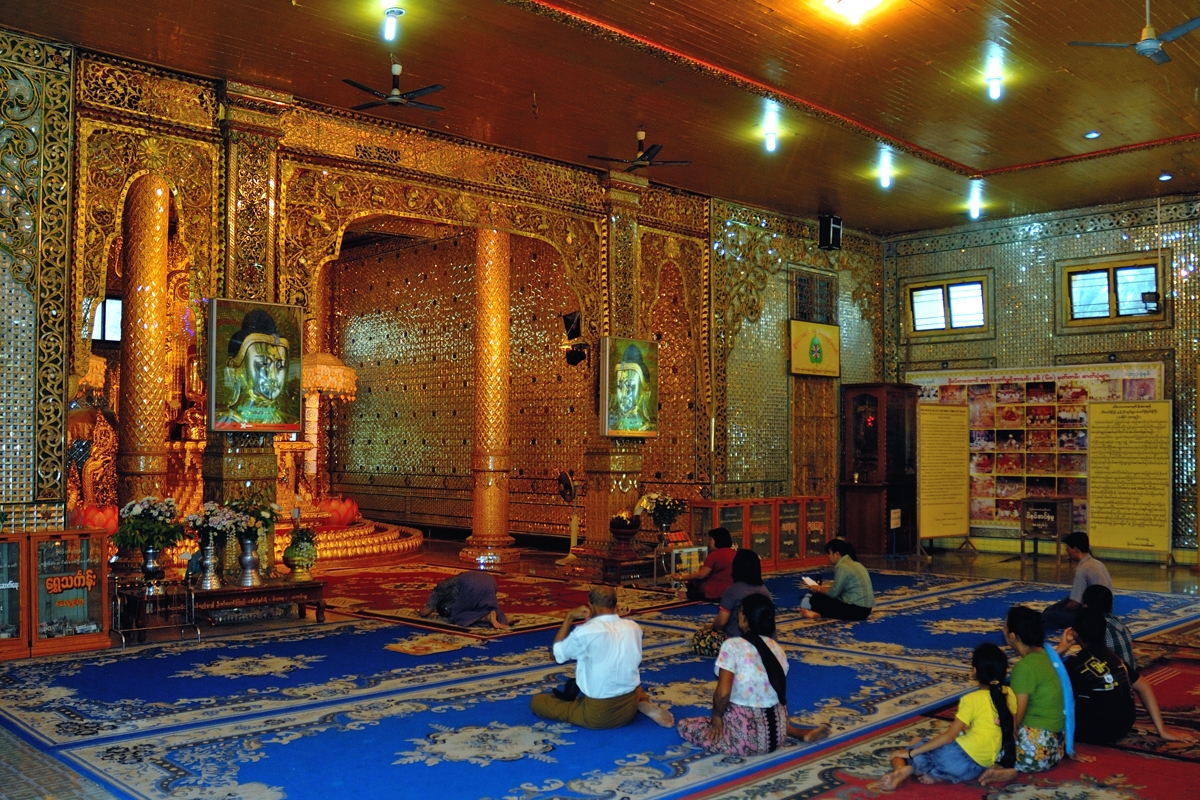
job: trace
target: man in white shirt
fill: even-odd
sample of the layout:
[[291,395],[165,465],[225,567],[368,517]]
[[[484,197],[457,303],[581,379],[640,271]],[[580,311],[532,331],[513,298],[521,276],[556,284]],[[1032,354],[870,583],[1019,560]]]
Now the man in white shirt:
[[[669,712],[651,704],[640,687],[639,667],[642,654],[642,631],[635,622],[617,616],[615,588],[608,586],[596,586],[589,591],[588,605],[569,610],[554,639],[552,652],[557,663],[577,660],[575,680],[579,690],[578,696],[571,700],[561,699],[551,694],[538,694],[531,699],[531,710],[539,717],[594,729],[614,728],[630,724],[641,710],[661,725],[673,725]],[[586,622],[573,630],[572,625],[578,621]]]

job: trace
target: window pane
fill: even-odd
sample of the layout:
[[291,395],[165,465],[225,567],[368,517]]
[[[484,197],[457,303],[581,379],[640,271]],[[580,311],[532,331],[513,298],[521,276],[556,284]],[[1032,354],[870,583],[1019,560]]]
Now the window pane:
[[944,330],[946,326],[942,286],[923,289],[916,289],[911,292],[913,326],[915,331]]
[[102,340],[104,328],[104,303],[100,303],[96,308],[94,314],[94,320],[91,338],[94,340]]
[[105,304],[105,318],[104,339],[107,341],[121,341],[122,304],[122,300],[118,299],[106,299]]
[[951,328],[982,327],[985,323],[983,286],[981,282],[975,283],[957,284],[948,286],[949,295]]
[[1157,292],[1156,277],[1156,267],[1151,264],[1116,269],[1117,310],[1118,316],[1141,315],[1156,313],[1161,306],[1157,303],[1152,303],[1150,309],[1141,297],[1143,293]]
[[1081,319],[1104,318],[1109,316],[1109,275],[1107,270],[1086,272],[1077,272],[1069,275],[1070,310],[1072,319]]

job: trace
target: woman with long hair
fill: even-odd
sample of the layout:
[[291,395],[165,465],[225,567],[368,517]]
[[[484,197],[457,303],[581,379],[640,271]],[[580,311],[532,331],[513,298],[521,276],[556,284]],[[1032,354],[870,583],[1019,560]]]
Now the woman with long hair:
[[829,618],[852,621],[866,620],[875,603],[872,584],[867,570],[857,559],[857,554],[853,545],[843,539],[835,538],[826,543],[825,550],[830,563],[834,566],[834,582],[829,588],[819,585],[809,587],[809,592],[801,604],[801,614],[808,619]]
[[712,623],[697,630],[692,639],[692,650],[697,654],[712,657],[717,656],[721,646],[726,639],[741,636],[738,613],[745,598],[752,594],[760,594],[769,598],[770,594],[763,584],[760,557],[751,549],[740,549],[735,553],[732,565],[732,577],[734,582],[723,594],[719,602],[718,614]]
[[976,647],[972,656],[972,674],[980,688],[961,698],[953,721],[947,730],[935,737],[918,741],[906,749],[893,752],[891,758],[893,770],[880,780],[880,789],[891,792],[912,774],[922,783],[950,782],[957,783],[975,780],[988,768],[999,762],[1004,767],[1012,767],[1015,759],[1014,738],[1014,713],[1017,707],[1017,701],[1011,690],[1004,686],[1008,659],[996,644],[984,643]]
[[827,724],[806,731],[789,726],[786,702],[788,661],[782,649],[775,641],[775,607],[770,597],[752,593],[744,599],[738,614],[741,636],[727,639],[721,647],[715,667],[718,676],[711,716],[683,719],[676,727],[686,741],[711,751],[744,757],[772,752],[780,747],[788,735],[795,736],[811,742],[826,737],[830,729]]
[[1013,766],[992,766],[979,777],[982,784],[1011,781],[1020,773],[1032,773],[1051,769],[1062,760],[1066,752],[1066,717],[1062,684],[1052,661],[1045,651],[1041,613],[1024,606],[1014,606],[1008,613],[1003,630],[1008,644],[1021,658],[1013,667],[1010,686],[1016,697],[1017,707],[1014,715],[1016,760]]

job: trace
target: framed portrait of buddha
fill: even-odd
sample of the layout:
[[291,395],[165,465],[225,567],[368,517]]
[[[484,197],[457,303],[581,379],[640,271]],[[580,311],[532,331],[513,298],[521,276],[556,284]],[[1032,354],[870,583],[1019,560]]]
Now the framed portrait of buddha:
[[298,432],[302,430],[301,354],[302,309],[298,307],[215,298],[210,301],[209,328],[209,431]]
[[600,341],[601,363],[601,414],[603,434],[612,437],[656,437],[658,433],[659,368],[657,343],[616,337],[602,337]]

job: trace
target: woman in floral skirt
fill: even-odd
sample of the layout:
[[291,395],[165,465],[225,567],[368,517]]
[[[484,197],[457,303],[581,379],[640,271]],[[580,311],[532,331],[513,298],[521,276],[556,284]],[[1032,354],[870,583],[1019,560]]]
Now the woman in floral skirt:
[[1009,610],[1004,626],[1004,634],[1008,645],[1021,656],[1011,673],[1010,686],[1017,699],[1017,710],[1015,714],[1016,764],[1011,768],[993,766],[980,775],[980,784],[1011,781],[1020,773],[1040,772],[1053,768],[1064,758],[1066,749],[1066,718],[1062,685],[1054,666],[1044,647],[1044,633],[1041,613],[1024,606],[1015,606]]
[[699,717],[681,720],[677,727],[682,739],[708,750],[743,757],[771,752],[779,748],[789,735],[812,742],[829,735],[829,725],[803,731],[789,725],[786,704],[786,678],[788,662],[781,647],[772,638],[775,632],[775,607],[770,597],[752,593],[743,600],[737,616],[743,637],[727,639],[722,645],[715,666],[718,679],[710,718]]

